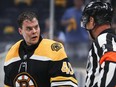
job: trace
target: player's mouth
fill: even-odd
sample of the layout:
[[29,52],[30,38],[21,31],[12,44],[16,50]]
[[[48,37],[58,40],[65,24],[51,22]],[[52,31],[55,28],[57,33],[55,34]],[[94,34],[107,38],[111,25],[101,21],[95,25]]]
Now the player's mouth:
[[35,36],[31,38],[33,39],[31,40],[34,40],[39,39],[37,38],[39,37]]

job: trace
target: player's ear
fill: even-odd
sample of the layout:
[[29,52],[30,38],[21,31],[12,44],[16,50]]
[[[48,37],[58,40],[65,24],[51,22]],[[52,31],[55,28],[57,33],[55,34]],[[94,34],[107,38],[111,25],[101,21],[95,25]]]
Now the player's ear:
[[21,36],[22,34],[22,29],[20,28],[18,28],[18,31]]

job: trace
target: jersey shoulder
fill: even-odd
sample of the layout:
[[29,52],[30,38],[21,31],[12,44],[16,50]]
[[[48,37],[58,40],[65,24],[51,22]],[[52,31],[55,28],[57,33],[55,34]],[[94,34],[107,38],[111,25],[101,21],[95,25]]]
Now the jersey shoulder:
[[8,52],[6,56],[5,62],[6,61],[7,61],[11,59],[11,58],[15,58],[19,56],[19,53],[18,52],[20,44],[22,40],[21,40],[17,42],[12,46],[11,47]]
[[37,55],[47,57],[54,61],[61,60],[65,58],[67,58],[66,51],[65,53],[64,47],[61,43],[56,41],[47,39],[43,39],[40,43],[36,50],[34,54]]

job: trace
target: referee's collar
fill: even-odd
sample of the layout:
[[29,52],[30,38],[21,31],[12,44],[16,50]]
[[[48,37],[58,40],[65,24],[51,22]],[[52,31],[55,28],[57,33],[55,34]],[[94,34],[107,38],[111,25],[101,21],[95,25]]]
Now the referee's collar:
[[98,35],[100,35],[104,33],[114,33],[115,35],[115,33],[114,29],[110,28],[108,29],[107,29],[103,31]]

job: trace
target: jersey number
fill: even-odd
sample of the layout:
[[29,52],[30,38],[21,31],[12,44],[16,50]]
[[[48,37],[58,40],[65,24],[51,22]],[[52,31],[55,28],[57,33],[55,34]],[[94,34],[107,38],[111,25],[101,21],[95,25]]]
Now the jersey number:
[[73,75],[74,73],[73,69],[72,68],[70,63],[68,62],[63,62],[62,66],[61,71],[66,73],[67,74]]

